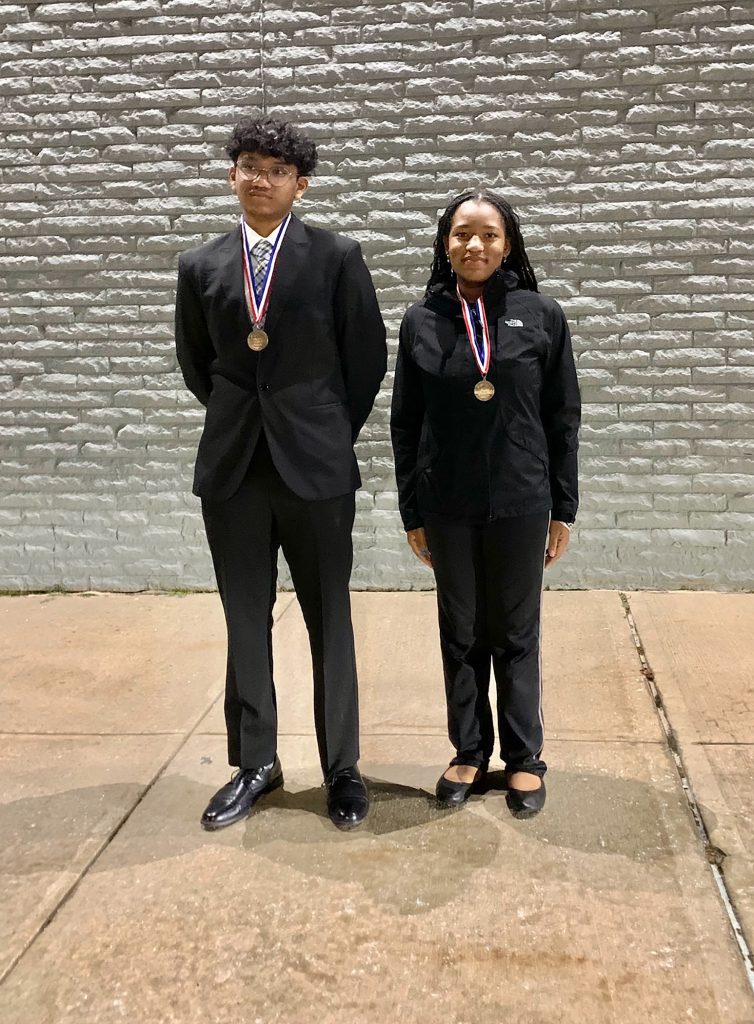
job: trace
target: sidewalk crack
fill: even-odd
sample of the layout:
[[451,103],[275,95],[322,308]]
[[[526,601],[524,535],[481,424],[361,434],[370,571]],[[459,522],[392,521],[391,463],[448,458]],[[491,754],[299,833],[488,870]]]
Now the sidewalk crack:
[[650,664],[633,615],[627,593],[618,592],[640,663],[641,671],[657,712],[667,745],[674,762],[698,836],[722,901],[740,954],[750,987],[754,994],[754,957],[745,936],[730,892],[726,883],[723,867],[727,854],[712,843],[697,800],[690,783],[680,751],[677,736],[673,728],[653,671]]
[[77,877],[63,893],[35,932],[6,966],[0,975],[0,985],[4,984],[34,944],[53,922],[60,911],[72,898],[81,884],[165,772],[198,729],[200,725],[216,701],[218,697],[214,697],[208,708],[204,708],[192,726],[173,750],[154,773],[131,807],[125,812],[109,834],[104,837],[101,844],[81,870]]

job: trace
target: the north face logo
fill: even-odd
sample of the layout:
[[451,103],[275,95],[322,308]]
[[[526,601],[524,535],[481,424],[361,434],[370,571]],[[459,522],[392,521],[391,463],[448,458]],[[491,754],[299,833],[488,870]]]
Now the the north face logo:
[[523,322],[519,319],[514,318],[512,319],[506,319],[504,322],[506,326],[513,327],[523,327]]

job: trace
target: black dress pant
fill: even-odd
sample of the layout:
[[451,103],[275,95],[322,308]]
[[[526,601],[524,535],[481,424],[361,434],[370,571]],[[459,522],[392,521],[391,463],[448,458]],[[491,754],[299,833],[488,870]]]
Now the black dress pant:
[[277,710],[273,677],[272,616],[276,595],[278,549],[282,546],[309,635],[314,679],[314,720],[323,774],[355,764],[359,759],[357,678],[350,607],[349,583],[352,566],[352,531],[355,509],[354,493],[319,501],[303,500],[288,488],[275,469],[263,434],[257,445],[250,467],[238,491],[226,501],[202,500],[203,516],[228,631],[228,649],[225,704],[229,764],[249,768],[273,762],[277,744]]
[[452,764],[486,765],[494,750],[494,728],[489,696],[490,670],[494,670],[497,692],[499,739],[502,759],[509,771],[523,770],[543,776],[547,767],[541,756],[544,740],[541,696],[540,623],[542,579],[550,513],[545,512],[527,516],[502,518],[482,525],[470,525],[444,517],[426,517],[425,528],[436,579],[441,649],[447,701],[449,737],[458,754]]

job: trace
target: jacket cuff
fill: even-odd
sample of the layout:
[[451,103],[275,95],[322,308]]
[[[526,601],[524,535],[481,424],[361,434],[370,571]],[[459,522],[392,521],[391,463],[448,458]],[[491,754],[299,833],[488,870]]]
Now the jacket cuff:
[[575,522],[576,516],[576,510],[571,506],[563,505],[565,506],[553,506],[551,513],[551,517],[552,521],[563,522],[572,526]]
[[415,529],[421,528],[424,526],[424,522],[417,512],[412,514],[405,514],[402,518],[405,532],[408,532]]

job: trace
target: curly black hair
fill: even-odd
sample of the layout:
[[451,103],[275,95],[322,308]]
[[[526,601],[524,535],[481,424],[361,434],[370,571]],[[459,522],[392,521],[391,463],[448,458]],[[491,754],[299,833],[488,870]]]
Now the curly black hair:
[[309,176],[314,172],[318,157],[316,145],[291,123],[268,117],[259,118],[245,117],[238,122],[233,130],[226,147],[226,152],[235,165],[241,152],[256,153],[281,159],[286,163],[295,165],[300,176]]
[[526,253],[518,216],[508,202],[495,192],[484,187],[466,190],[453,198],[439,219],[437,233],[434,243],[434,257],[427,286],[427,292],[438,283],[454,288],[454,275],[446,251],[446,242],[449,235],[454,214],[461,205],[470,200],[486,202],[495,207],[500,214],[503,222],[506,236],[511,246],[510,252],[503,265],[504,269],[513,271],[517,274],[521,288],[538,292],[537,280]]

